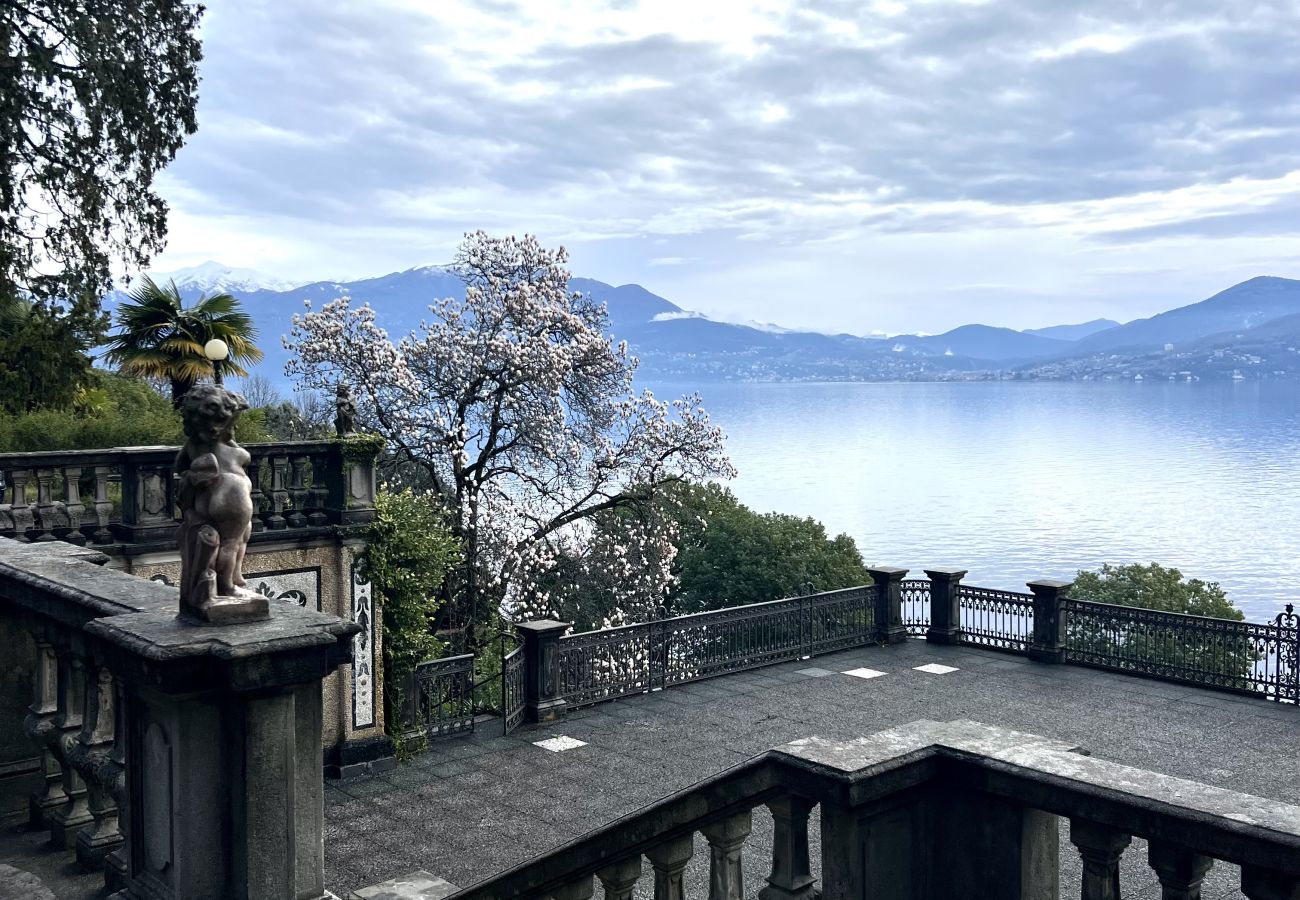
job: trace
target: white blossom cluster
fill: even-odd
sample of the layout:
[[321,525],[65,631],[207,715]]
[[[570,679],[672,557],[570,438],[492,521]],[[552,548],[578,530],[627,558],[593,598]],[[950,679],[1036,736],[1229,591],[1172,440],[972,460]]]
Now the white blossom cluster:
[[609,337],[605,306],[568,290],[567,253],[545,249],[533,236],[497,238],[476,231],[463,241],[455,267],[467,285],[465,300],[439,299],[417,330],[393,342],[369,306],[354,307],[346,296],[296,316],[284,346],[295,354],[286,368],[307,388],[330,392],[340,380],[353,388],[361,424],[384,438],[399,457],[423,468],[451,510],[466,561],[461,587],[521,619],[555,614],[559,604],[551,576],[562,561],[607,585],[615,611],[605,624],[648,619],[671,587],[674,525],[666,515],[614,515],[624,509],[648,510],[663,487],[678,480],[731,477],[735,471],[724,453],[722,431],[711,423],[697,395],[666,402],[632,389],[637,360]]

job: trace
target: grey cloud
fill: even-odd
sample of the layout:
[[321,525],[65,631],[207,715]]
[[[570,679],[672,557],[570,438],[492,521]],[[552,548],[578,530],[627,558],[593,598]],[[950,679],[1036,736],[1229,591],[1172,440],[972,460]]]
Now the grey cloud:
[[[818,10],[857,22],[867,34],[900,30],[897,42],[860,47],[828,34],[815,19],[797,15],[750,60],[663,33],[640,40],[575,47],[540,45],[494,72],[506,84],[533,79],[556,87],[557,97],[531,101],[456,77],[461,52],[419,14],[294,0],[251,6],[231,1],[212,12],[200,111],[259,121],[310,138],[306,144],[230,132],[200,134],[174,166],[185,185],[208,196],[213,212],[299,216],[340,223],[373,216],[378,196],[473,189],[498,193],[503,208],[515,197],[606,188],[627,206],[589,211],[590,218],[639,221],[677,206],[713,211],[732,201],[806,202],[810,194],[888,190],[891,201],[977,200],[999,205],[1103,198],[1300,169],[1294,85],[1300,83],[1300,14],[1287,2],[1257,5],[1255,13],[1223,18],[1220,3],[1167,3],[1137,8],[1128,0],[1089,3],[1085,17],[1075,5],[1013,0],[976,6],[925,4],[893,19],[872,19],[858,2],[818,3]],[[1115,54],[1083,51],[1053,59],[1035,58],[1034,52],[1113,27],[1156,36]],[[664,200],[635,184],[645,155],[682,159],[672,178],[691,191],[693,200]],[[782,212],[767,210],[739,216],[738,229],[788,228],[812,238],[820,224],[785,221]],[[919,222],[894,213],[864,221],[887,229],[964,227],[966,218]],[[623,78],[660,78],[671,87],[610,95],[595,90]],[[789,119],[765,125],[754,114],[767,101],[786,105]],[[478,7],[509,18],[517,5],[496,0]],[[1205,20],[1204,34],[1178,34],[1179,25]],[[469,227],[477,210],[467,209],[447,217]]]

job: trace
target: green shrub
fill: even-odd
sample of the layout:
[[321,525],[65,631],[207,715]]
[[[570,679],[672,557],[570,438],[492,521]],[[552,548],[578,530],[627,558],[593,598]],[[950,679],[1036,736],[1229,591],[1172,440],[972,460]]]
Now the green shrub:
[[404,723],[400,722],[401,686],[418,663],[440,655],[444,645],[434,634],[434,621],[441,604],[441,591],[446,574],[459,561],[459,549],[447,525],[445,513],[434,495],[417,493],[408,489],[394,493],[381,490],[376,498],[376,516],[366,557],[370,579],[383,612],[385,691],[390,733],[399,733]]
[[[0,452],[31,452],[150,445],[179,445],[184,439],[180,417],[169,401],[141,380],[116,373],[96,372],[96,385],[84,387],[78,392],[70,409],[40,409],[11,416],[0,416]],[[240,417],[235,436],[241,442],[269,441],[263,410],[250,410]]]

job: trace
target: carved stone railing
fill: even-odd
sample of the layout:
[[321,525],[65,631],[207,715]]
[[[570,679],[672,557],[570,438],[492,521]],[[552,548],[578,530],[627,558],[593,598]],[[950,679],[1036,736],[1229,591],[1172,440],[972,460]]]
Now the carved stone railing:
[[[845,743],[809,738],[773,750],[453,896],[459,900],[586,900],[600,881],[608,898],[629,899],[643,877],[652,882],[655,900],[683,900],[685,869],[693,854],[697,832],[708,842],[709,900],[741,900],[746,894],[742,855],[755,809],[766,805],[774,821],[772,860],[760,898],[769,900],[841,900],[943,900],[974,896],[986,900],[1056,900],[1059,896],[1059,827],[1064,820],[1082,861],[1081,900],[1111,900],[1120,896],[1120,858],[1134,836],[1149,841],[1149,862],[1166,898],[1198,898],[1201,881],[1216,859],[1241,867],[1241,891],[1250,900],[1293,900],[1300,895],[1300,808],[1088,757],[1061,742],[964,721],[942,723],[922,721]],[[808,824],[814,808],[820,816],[820,872],[812,871]]]
[[[27,542],[63,541],[85,545],[153,548],[173,542],[178,514],[173,465],[178,447],[129,447],[98,450],[0,454],[0,536]],[[285,533],[306,533],[329,526],[367,523],[372,520],[375,490],[373,446],[354,439],[245,444],[253,459],[248,469],[253,486],[254,540],[273,539]]]
[[52,847],[71,853],[84,869],[103,869],[108,887],[125,897],[155,900],[243,897],[282,900],[323,897],[322,679],[349,659],[357,625],[295,605],[278,605],[269,621],[226,626],[201,626],[179,621],[175,589],[102,566],[108,558],[98,551],[56,542],[33,544],[0,538],[0,614],[29,633],[37,646],[34,694],[25,725],[42,757],[39,785],[30,802],[30,825],[49,830]]

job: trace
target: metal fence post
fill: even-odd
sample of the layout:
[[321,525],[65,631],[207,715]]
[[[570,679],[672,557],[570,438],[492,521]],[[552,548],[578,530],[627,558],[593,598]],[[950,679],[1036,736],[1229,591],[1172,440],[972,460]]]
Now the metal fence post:
[[559,667],[558,640],[572,624],[551,620],[539,620],[517,624],[516,629],[524,641],[525,665],[525,718],[529,723],[547,722],[563,717],[566,706],[565,699],[559,695]]
[[882,643],[898,643],[907,640],[906,627],[902,621],[901,598],[901,582],[907,573],[907,569],[891,567],[877,567],[868,569],[876,592],[875,601],[875,629],[876,639]]
[[1062,604],[1073,582],[1042,579],[1026,583],[1034,596],[1033,639],[1026,652],[1029,658],[1039,662],[1060,663],[1064,661],[1064,618]]
[[926,641],[936,643],[953,645],[961,643],[962,635],[960,601],[960,583],[968,570],[953,568],[936,568],[924,570],[930,581],[930,624],[926,633]]

